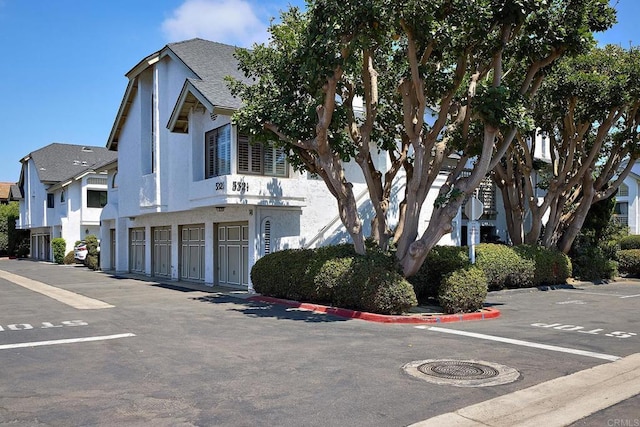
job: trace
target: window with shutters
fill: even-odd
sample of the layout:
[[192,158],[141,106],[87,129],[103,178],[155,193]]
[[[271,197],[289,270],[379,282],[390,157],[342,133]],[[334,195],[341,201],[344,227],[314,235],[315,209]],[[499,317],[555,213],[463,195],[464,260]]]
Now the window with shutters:
[[284,177],[288,176],[288,168],[284,148],[280,147],[275,147],[260,143],[251,143],[248,137],[244,136],[240,136],[238,140],[238,173],[243,174],[250,174],[272,176]]
[[262,175],[263,173],[263,166],[262,162],[263,154],[263,144],[251,144],[248,137],[244,136],[239,136],[238,143],[238,173]]
[[228,124],[208,132],[205,135],[205,151],[206,173],[206,178],[230,174],[231,154],[231,125]]

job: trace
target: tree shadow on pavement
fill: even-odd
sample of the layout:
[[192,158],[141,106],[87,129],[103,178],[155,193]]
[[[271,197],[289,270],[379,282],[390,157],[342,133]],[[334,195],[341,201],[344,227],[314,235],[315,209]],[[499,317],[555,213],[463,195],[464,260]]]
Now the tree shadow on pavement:
[[285,320],[302,321],[311,323],[338,322],[346,321],[350,319],[323,313],[319,313],[303,309],[272,303],[253,301],[246,300],[218,294],[192,298],[195,301],[214,304],[231,304],[236,307],[228,310],[245,314],[249,317],[258,318],[272,318]]

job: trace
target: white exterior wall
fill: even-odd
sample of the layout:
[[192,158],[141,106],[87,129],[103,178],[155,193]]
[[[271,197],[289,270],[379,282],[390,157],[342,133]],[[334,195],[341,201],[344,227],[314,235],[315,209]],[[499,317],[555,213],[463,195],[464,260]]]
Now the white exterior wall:
[[47,191],[43,183],[40,182],[35,165],[34,160],[30,159],[23,163],[24,183],[24,198],[20,203],[20,213],[19,228],[27,229],[47,226]]
[[[130,272],[129,231],[132,227],[145,229],[145,251],[144,274],[153,275],[152,252],[154,227],[171,227],[171,280],[180,279],[180,226],[204,223],[205,235],[204,255],[205,259],[204,284],[216,284],[217,255],[215,230],[218,224],[243,222],[249,225],[249,268],[265,253],[264,225],[268,221],[270,225],[270,249],[274,251],[288,248],[313,247],[350,240],[338,216],[337,204],[324,182],[290,170],[288,178],[237,174],[236,129],[232,127],[231,170],[229,175],[205,179],[205,133],[231,122],[229,116],[212,114],[199,104],[190,111],[188,133],[169,132],[166,127],[185,80],[193,75],[181,64],[167,56],[138,74],[137,90],[130,101],[131,105],[120,129],[117,142],[118,157],[117,188],[109,188],[109,205],[103,210],[101,218],[101,263],[104,270],[114,267],[117,272]],[[370,233],[371,206],[363,176],[356,163],[346,165],[346,176],[352,183],[366,235]],[[420,222],[420,233],[426,229],[437,191],[445,178],[441,178],[427,200]],[[404,197],[404,187],[395,186],[389,214],[397,219],[399,204]],[[150,171],[152,122],[155,128],[156,173]],[[454,234],[443,238],[443,244],[459,244],[460,223],[458,219]],[[152,90],[156,94],[155,121],[152,120]],[[116,233],[116,247],[111,249],[111,229]],[[244,190],[234,190],[234,183],[245,183]],[[375,164],[386,164],[386,156],[377,160]],[[110,183],[116,171],[110,171]]]
[[640,176],[635,174],[635,170],[636,168],[640,169],[640,167],[637,163],[634,167],[634,173],[632,173],[623,181],[628,187],[628,196],[616,195],[616,203],[628,203],[628,221],[629,233],[635,235],[640,234],[640,205],[638,199],[640,196],[639,188],[640,184],[639,180]]

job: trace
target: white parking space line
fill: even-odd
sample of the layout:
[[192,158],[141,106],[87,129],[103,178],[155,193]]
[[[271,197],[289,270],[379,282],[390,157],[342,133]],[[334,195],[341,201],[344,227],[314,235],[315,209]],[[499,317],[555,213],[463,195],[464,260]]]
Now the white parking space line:
[[34,342],[30,342],[13,344],[0,345],[0,350],[9,349],[33,347],[75,343],[86,342],[100,341],[117,339],[137,336],[132,333],[125,333],[123,334],[119,334],[113,335],[78,338],[54,340]]
[[614,297],[622,299],[629,298],[640,297],[640,294],[632,295],[622,295],[615,293],[607,293],[589,292],[587,291],[575,290],[557,289],[556,292],[575,293],[594,295]]
[[470,337],[510,344],[521,346],[541,349],[578,355],[596,358],[611,361],[615,361],[621,359],[621,357],[613,355],[599,353],[550,345],[514,339],[476,333],[437,327],[423,327],[419,329],[426,329],[432,331]]
[[98,300],[94,299],[69,291],[59,288],[34,280],[23,277],[15,274],[0,270],[0,278],[4,279],[18,285],[54,299],[77,309],[96,309],[113,308],[114,306]]
[[623,297],[623,295],[612,293],[602,293],[585,291],[577,290],[559,289],[554,290],[557,292],[574,293],[585,294],[603,296],[615,297],[619,298]]

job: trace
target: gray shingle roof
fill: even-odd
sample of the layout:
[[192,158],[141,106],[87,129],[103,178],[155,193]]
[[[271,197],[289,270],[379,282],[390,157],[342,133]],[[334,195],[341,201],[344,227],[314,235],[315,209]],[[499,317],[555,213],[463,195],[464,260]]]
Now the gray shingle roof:
[[58,143],[53,143],[28,154],[33,160],[41,182],[52,183],[60,182],[73,177],[88,169],[92,169],[107,162],[117,159],[117,152],[111,151],[104,147],[75,145]]
[[23,195],[21,190],[18,184],[13,184],[11,187],[10,199],[12,200],[16,200],[23,199]]
[[231,76],[239,80],[248,81],[238,67],[238,60],[233,56],[238,47],[196,38],[189,40],[168,44],[167,47],[197,75],[200,79],[188,79],[212,104],[236,109],[241,106],[241,101],[231,95],[224,79],[227,76]]

